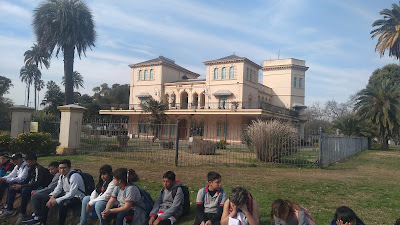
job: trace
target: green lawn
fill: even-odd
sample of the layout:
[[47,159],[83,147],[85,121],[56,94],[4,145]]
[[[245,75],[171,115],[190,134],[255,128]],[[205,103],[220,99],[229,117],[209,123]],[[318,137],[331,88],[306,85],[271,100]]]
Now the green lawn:
[[303,168],[282,166],[242,167],[174,167],[172,163],[168,165],[157,163],[148,163],[141,161],[134,161],[122,157],[114,158],[99,156],[84,155],[45,157],[39,159],[40,164],[47,165],[50,161],[69,158],[72,162],[74,168],[80,168],[94,175],[98,180],[98,168],[105,163],[112,165],[114,169],[121,167],[127,167],[135,169],[141,178],[137,185],[149,191],[155,200],[160,190],[162,174],[169,169],[176,172],[178,178],[188,186],[191,192],[192,212],[189,216],[182,218],[180,224],[192,224],[195,214],[195,200],[198,189],[206,185],[206,173],[212,169],[222,174],[223,187],[229,193],[231,188],[237,185],[243,185],[247,187],[259,204],[262,224],[270,224],[269,215],[271,202],[277,198],[291,199],[309,209],[318,224],[328,224],[331,219],[336,207],[343,205],[351,206],[366,224],[393,224],[400,215],[400,190],[399,186],[400,174],[399,166],[400,150],[381,151],[377,150],[368,150],[352,158],[343,161],[335,165],[322,169],[314,168]]

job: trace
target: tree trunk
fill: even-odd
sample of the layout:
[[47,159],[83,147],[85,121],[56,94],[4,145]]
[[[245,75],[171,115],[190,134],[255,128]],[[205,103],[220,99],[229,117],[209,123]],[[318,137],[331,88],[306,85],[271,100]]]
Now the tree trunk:
[[34,107],[35,105],[35,112],[37,109],[37,95],[36,91],[37,93],[36,88],[36,84],[34,90],[35,94],[35,97],[34,95],[35,102]]
[[382,142],[382,147],[381,145],[382,150],[388,150],[389,148],[388,142],[388,138],[387,137],[383,137]]
[[73,82],[72,78],[73,74],[74,54],[74,46],[64,46],[64,66],[65,86],[65,104],[74,104]]
[[27,96],[27,107],[29,107],[30,91],[30,86],[28,83],[28,86],[27,93],[28,91]]

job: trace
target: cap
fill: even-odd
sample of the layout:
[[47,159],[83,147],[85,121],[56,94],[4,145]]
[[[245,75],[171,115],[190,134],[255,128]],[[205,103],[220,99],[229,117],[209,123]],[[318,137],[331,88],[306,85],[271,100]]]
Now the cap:
[[10,158],[9,154],[6,152],[0,152],[0,157],[5,157]]
[[21,152],[18,152],[13,154],[12,155],[11,157],[12,159],[23,158],[23,154]]
[[35,153],[28,153],[25,158],[25,160],[35,160],[36,162],[37,158],[37,157]]

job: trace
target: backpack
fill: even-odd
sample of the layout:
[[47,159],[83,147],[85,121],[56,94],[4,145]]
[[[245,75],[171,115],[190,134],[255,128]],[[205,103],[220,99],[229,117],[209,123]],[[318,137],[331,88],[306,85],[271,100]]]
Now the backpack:
[[[220,191],[220,195],[218,201],[218,207],[221,203],[224,191],[222,187]],[[206,192],[206,190],[205,190],[207,186],[205,186],[203,190],[203,204],[204,204]]]
[[[134,203],[135,206],[140,208],[145,212],[146,212],[147,217],[149,215],[153,207],[154,203],[154,202],[151,196],[147,191],[142,189],[138,187],[134,184],[129,184],[135,186],[139,189],[140,194],[143,198],[145,207],[144,208]],[[123,195],[124,198],[126,198],[126,190],[125,188]],[[121,188],[116,189],[118,190],[116,195],[118,196],[120,189]]]
[[[310,212],[309,211],[309,210],[303,207],[300,208],[304,211],[305,214],[309,225],[315,225],[315,222],[314,222]],[[298,212],[299,211],[295,210],[296,218],[298,218]]]
[[80,191],[86,195],[86,196],[91,195],[91,194],[95,189],[95,183],[92,175],[83,172],[79,169],[74,169],[68,176],[68,184],[70,179],[70,178],[73,174],[78,173],[82,178],[84,182],[85,190],[86,191],[84,191],[80,189],[78,190]]
[[178,188],[181,187],[184,195],[184,200],[182,204],[183,205],[183,209],[182,216],[187,215],[190,213],[190,197],[188,187],[184,185],[180,186],[179,186],[172,189],[172,196],[174,199]]

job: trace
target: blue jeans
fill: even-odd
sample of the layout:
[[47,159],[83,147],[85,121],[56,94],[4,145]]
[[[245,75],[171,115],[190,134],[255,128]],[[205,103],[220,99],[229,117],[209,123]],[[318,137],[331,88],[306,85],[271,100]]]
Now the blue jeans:
[[7,196],[7,210],[9,211],[13,210],[13,206],[15,199],[16,193],[21,193],[21,202],[20,209],[21,207],[20,213],[25,214],[26,214],[26,210],[27,206],[28,203],[31,198],[31,191],[33,190],[32,187],[25,187],[19,190],[16,190],[12,189],[12,185],[10,185],[9,188]]
[[[90,200],[90,196],[85,196],[82,201],[82,205],[80,221],[81,224],[86,224],[87,222],[87,218],[88,214],[86,211],[86,207],[88,203]],[[106,208],[107,202],[108,201],[97,201],[95,204],[94,211],[96,212],[97,216],[99,219],[101,224],[105,223],[102,221],[104,221],[101,216],[101,212]]]
[[102,220],[101,223],[101,225],[110,225],[111,218],[115,218],[116,225],[123,225],[123,222],[126,216],[133,216],[134,214],[134,212],[131,208],[130,210],[117,213],[118,214],[110,214],[107,218],[106,220]]

